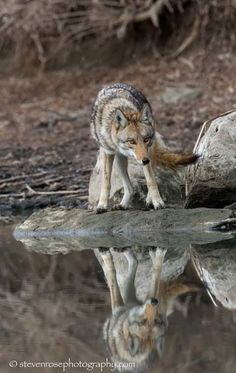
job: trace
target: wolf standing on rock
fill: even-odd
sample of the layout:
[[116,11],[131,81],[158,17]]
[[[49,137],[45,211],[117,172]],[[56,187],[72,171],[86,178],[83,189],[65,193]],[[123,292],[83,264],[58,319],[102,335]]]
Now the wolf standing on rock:
[[148,190],[146,201],[148,206],[153,206],[155,209],[164,208],[164,203],[160,195],[156,181],[154,172],[155,166],[174,168],[180,165],[187,165],[193,163],[198,159],[197,155],[184,155],[171,153],[161,144],[156,135],[154,127],[154,120],[151,107],[145,96],[139,91],[133,87],[126,84],[119,83],[105,87],[99,91],[92,110],[91,119],[91,133],[100,146],[100,153],[102,164],[102,181],[100,197],[97,209],[97,213],[107,212],[110,189],[112,167],[114,158],[116,156],[119,170],[123,183],[124,191],[124,195],[121,202],[116,208],[121,209],[127,209],[129,205],[132,195],[132,187],[127,169],[128,163],[128,157],[132,157],[136,159],[139,164],[143,166],[144,174],[146,179]]

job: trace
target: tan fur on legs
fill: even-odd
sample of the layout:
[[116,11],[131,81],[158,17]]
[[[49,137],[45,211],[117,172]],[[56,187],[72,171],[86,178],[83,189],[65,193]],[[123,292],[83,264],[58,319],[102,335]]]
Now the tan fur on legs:
[[128,158],[122,155],[122,154],[118,154],[116,155],[118,168],[122,179],[124,191],[124,195],[121,202],[119,206],[123,209],[127,209],[132,196],[132,187],[131,182],[129,177],[127,167],[128,169]]
[[101,257],[103,261],[103,270],[106,278],[110,293],[112,311],[113,311],[118,307],[120,307],[124,305],[123,301],[117,281],[116,272],[112,256],[110,251],[109,250],[102,253],[100,252]]
[[148,189],[148,193],[146,201],[147,205],[153,204],[154,209],[162,208],[164,207],[164,203],[160,195],[156,181],[154,171],[153,173],[152,163],[150,162],[149,164],[143,167],[144,173],[146,180]]
[[100,197],[99,202],[97,208],[97,213],[105,212],[107,210],[111,183],[111,175],[114,156],[113,154],[108,154],[103,150],[101,148],[101,155],[100,153],[101,158],[102,168],[102,181]]
[[151,250],[149,251],[149,255],[152,261],[153,266],[152,273],[151,285],[150,287],[149,298],[154,298],[158,299],[159,297],[160,286],[161,280],[161,273],[165,255],[166,251],[166,250],[157,247],[156,250]]
[[125,285],[124,298],[124,302],[125,304],[132,303],[138,303],[136,295],[135,283],[135,279],[138,263],[136,258],[132,249],[129,249],[123,253],[126,257],[128,264],[128,275],[127,280]]

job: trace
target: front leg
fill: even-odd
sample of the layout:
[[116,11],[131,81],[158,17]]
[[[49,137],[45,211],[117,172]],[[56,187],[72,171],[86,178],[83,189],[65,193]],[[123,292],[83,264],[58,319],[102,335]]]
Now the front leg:
[[161,273],[164,259],[166,252],[166,250],[158,247],[156,249],[152,250],[149,251],[149,255],[152,261],[152,276],[149,297],[152,298],[158,299],[159,298],[159,294],[161,278]]
[[108,154],[103,150],[101,150],[102,173],[102,176],[101,189],[99,202],[96,211],[98,213],[102,213],[107,211],[109,197],[111,185],[111,175],[114,156],[113,154]]
[[109,249],[107,250],[98,249],[99,254],[102,259],[103,264],[102,265],[103,270],[107,283],[110,292],[111,302],[112,311],[113,311],[118,307],[120,307],[124,305],[117,280],[116,274],[116,270],[114,264],[112,255]]
[[153,300],[156,303],[158,303],[157,313],[156,315],[157,325],[162,335],[167,326],[167,309],[165,289],[163,287],[164,283],[161,280],[161,276],[164,259],[166,250],[158,247],[156,249],[152,249],[148,252],[152,261],[152,271],[151,284],[149,292],[149,299]]
[[130,248],[123,253],[126,257],[128,264],[128,272],[127,279],[125,285],[124,300],[125,304],[128,303],[137,303],[136,291],[135,286],[135,279],[138,263],[133,251]]
[[148,191],[148,193],[146,201],[147,206],[153,205],[153,206],[155,210],[160,209],[165,207],[164,201],[162,199],[160,195],[155,177],[151,163],[147,164],[149,165],[143,166],[144,173],[146,180]]
[[122,179],[124,191],[124,194],[122,200],[120,204],[113,207],[113,209],[120,209],[124,210],[128,208],[129,207],[130,199],[131,201],[133,191],[130,179],[128,173],[128,159],[124,155],[117,153],[116,156],[117,163],[118,169]]

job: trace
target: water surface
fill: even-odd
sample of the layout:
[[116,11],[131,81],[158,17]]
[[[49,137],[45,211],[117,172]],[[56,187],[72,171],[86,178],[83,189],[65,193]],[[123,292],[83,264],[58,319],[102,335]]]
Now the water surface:
[[[142,371],[159,372],[231,372],[235,372],[236,320],[236,242],[233,234],[216,232],[197,243],[186,238],[182,243],[173,236],[164,237],[165,247],[144,241],[142,246],[117,240],[112,250],[99,239],[100,252],[92,244],[93,249],[82,248],[78,239],[69,235],[64,240],[53,238],[30,238],[23,244],[13,238],[13,226],[3,226],[0,231],[1,279],[0,295],[1,313],[0,341],[1,345],[1,372],[13,371],[9,364],[17,364],[19,371],[57,372],[62,371],[114,371],[114,365],[110,365],[112,348],[107,350],[103,339],[103,326],[106,320],[111,317],[111,300],[106,269],[104,265],[104,255],[109,255],[113,260],[116,278],[121,289],[127,281],[129,253],[133,253],[136,258],[138,266],[134,282],[139,300],[144,303],[151,286],[153,265],[150,253],[155,253],[157,247],[166,251],[161,276],[161,284],[171,284],[177,288],[177,284],[193,285],[200,290],[187,291],[179,296],[176,290],[170,314],[166,318],[166,327],[164,333],[164,345],[161,352],[152,355],[150,367],[144,366]],[[133,362],[140,351],[133,348]]]

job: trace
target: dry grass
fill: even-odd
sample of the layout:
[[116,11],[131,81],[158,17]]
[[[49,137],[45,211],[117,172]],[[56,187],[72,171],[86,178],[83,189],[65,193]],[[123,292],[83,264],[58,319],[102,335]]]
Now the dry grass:
[[201,36],[207,37],[210,31],[211,38],[218,40],[220,35],[227,36],[234,41],[235,37],[235,30],[236,0],[211,0],[207,1],[201,0],[147,0],[143,1],[139,0],[75,0],[71,1],[61,0],[0,0],[0,55],[14,56],[16,62],[32,63],[36,59],[44,68],[50,60],[60,53],[69,54],[82,45],[84,41],[89,39],[103,41],[116,38],[120,39],[129,36],[129,31],[137,24],[149,25],[147,30],[152,38],[154,29],[160,28],[160,17],[164,17],[171,24],[178,18],[178,22],[185,19],[186,10],[192,9],[193,18],[190,23],[187,39],[183,38],[183,42],[176,52],[179,54],[194,41]]

